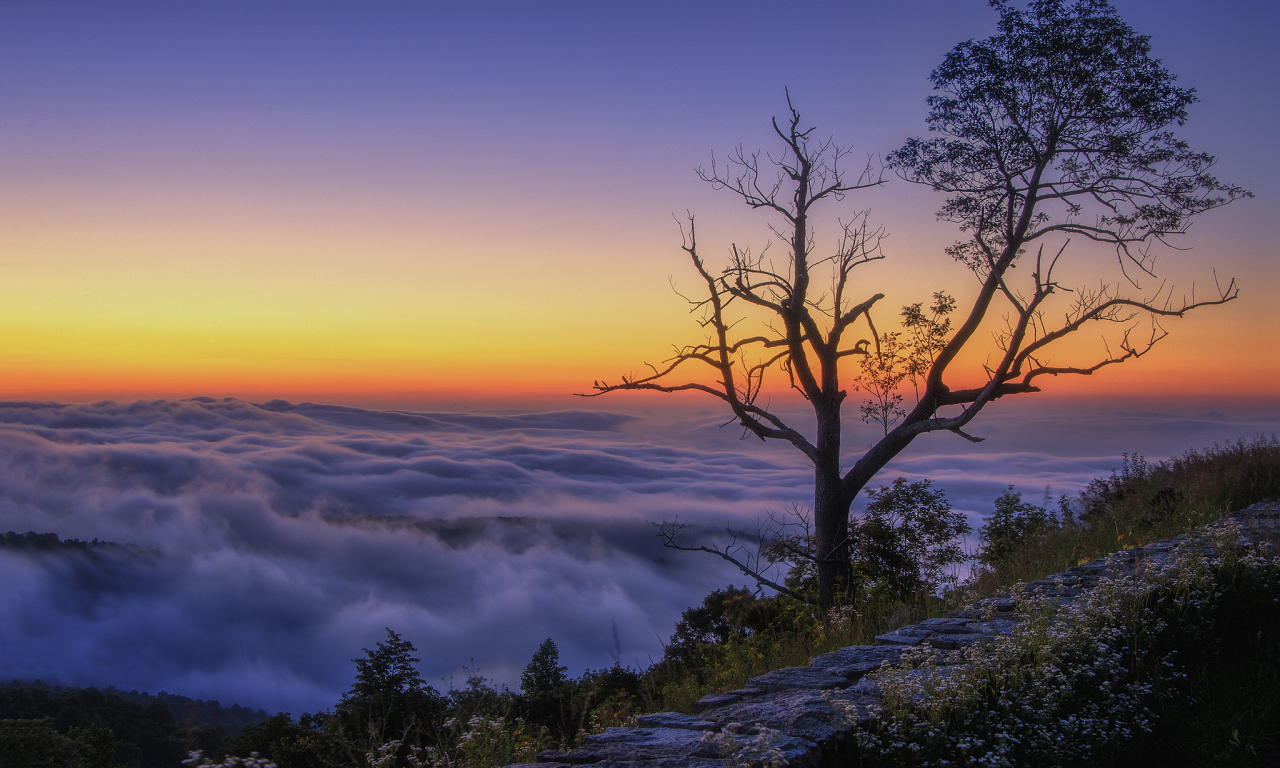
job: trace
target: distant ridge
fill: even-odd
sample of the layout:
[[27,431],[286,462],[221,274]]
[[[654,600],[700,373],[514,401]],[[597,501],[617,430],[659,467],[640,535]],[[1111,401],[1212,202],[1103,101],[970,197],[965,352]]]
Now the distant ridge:
[[[271,717],[262,709],[252,709],[236,704],[224,708],[218,700],[201,700],[162,691],[157,694],[152,694],[135,690],[123,691],[111,686],[95,689],[102,693],[145,707],[157,700],[164,702],[169,708],[178,726],[185,729],[203,725],[223,728],[228,735],[235,735],[245,726],[257,725]],[[0,683],[0,689],[40,690],[45,691],[52,697],[90,689],[87,687],[70,687],[47,683],[41,680],[26,681],[14,680],[7,683]]]
[[113,542],[101,541],[95,538],[89,543],[75,538],[63,540],[55,533],[38,533],[31,531],[20,534],[13,531],[8,531],[0,535],[0,547],[15,549],[56,550],[66,550],[70,549],[83,550],[102,548],[121,549],[122,545]]

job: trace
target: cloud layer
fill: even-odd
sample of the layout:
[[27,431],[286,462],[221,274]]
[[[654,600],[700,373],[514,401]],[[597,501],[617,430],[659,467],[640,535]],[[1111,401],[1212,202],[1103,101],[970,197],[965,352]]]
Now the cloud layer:
[[[743,581],[735,570],[710,557],[662,550],[653,535],[660,520],[690,520],[706,536],[809,498],[811,474],[792,450],[734,441],[717,427],[719,414],[684,414],[668,420],[589,411],[506,415],[408,413],[273,401],[197,400],[90,404],[0,403],[0,530],[54,532],[65,538],[118,542],[125,546],[51,550],[0,548],[0,676],[177,693],[297,713],[331,706],[351,682],[353,657],[392,627],[419,646],[425,679],[461,678],[464,665],[512,685],[543,637],[554,636],[572,673],[612,664],[617,625],[622,663],[637,666],[658,656],[681,611],[715,588]],[[990,418],[981,453],[939,437],[930,447],[957,453],[909,453],[885,476],[931,477],[976,524],[1002,486],[1070,493],[1115,465],[1119,450],[1140,450],[1157,459],[1214,441],[1275,430],[1275,416],[1185,418],[1173,412],[1113,413],[1087,418],[1050,410],[1035,414],[1036,430],[1026,429],[1026,412]]]

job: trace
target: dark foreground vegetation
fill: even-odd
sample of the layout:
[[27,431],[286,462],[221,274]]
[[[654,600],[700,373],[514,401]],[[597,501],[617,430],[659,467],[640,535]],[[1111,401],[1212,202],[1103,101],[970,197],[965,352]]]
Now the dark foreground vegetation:
[[1011,632],[982,649],[959,653],[965,663],[932,673],[944,654],[921,650],[912,652],[904,667],[876,676],[890,709],[857,735],[861,748],[857,764],[866,768],[954,765],[1013,766],[1236,766],[1270,764],[1278,754],[1280,727],[1280,558],[1224,548],[1215,556],[1189,556],[1164,567],[1155,583],[1139,579],[1104,580],[1094,591],[1065,607],[1046,597],[1014,597],[1024,618]]
[[[331,710],[295,718],[167,696],[14,684],[0,689],[0,729],[6,767],[53,766],[175,768],[190,751],[200,750],[207,762],[257,754],[283,768],[330,766],[487,766],[532,760],[538,750],[574,745],[585,735],[651,711],[687,711],[704,694],[732,689],[773,668],[806,664],[809,657],[835,648],[872,642],[875,633],[993,595],[1017,581],[1031,580],[1122,548],[1176,535],[1259,501],[1280,498],[1280,443],[1272,436],[1191,452],[1156,465],[1128,454],[1110,477],[1097,479],[1075,498],[1060,497],[1051,509],[1027,502],[1011,489],[996,500],[968,579],[958,580],[954,568],[969,557],[957,545],[964,524],[928,482],[897,481],[870,494],[869,512],[850,523],[851,570],[860,576],[855,602],[824,611],[787,595],[767,597],[730,585],[685,612],[659,662],[640,672],[619,665],[570,677],[551,638],[532,655],[517,692],[495,686],[475,671],[462,687],[440,692],[420,679],[411,642],[392,632],[359,660],[352,688]],[[1280,745],[1280,580],[1262,565],[1232,561],[1156,597],[1112,596],[1116,608],[1048,653],[1042,647],[988,675],[983,696],[964,699],[952,709],[912,710],[908,705],[863,754],[865,764],[941,764],[964,738],[998,745],[1003,734],[1033,744],[1008,727],[1012,714],[995,704],[1037,694],[1036,658],[1051,656],[1091,677],[1069,683],[1055,701],[1060,708],[1100,701],[1092,687],[1104,683],[1112,693],[1128,691],[1148,714],[1126,724],[1120,701],[1108,720],[1130,732],[1107,747],[1107,756],[1133,764],[1249,765]],[[776,538],[768,549],[792,591],[816,590],[801,524],[794,535]],[[1123,646],[1124,663],[1098,670],[1083,662],[1098,653],[1088,643],[1110,636],[1143,638]],[[923,722],[933,734],[930,750],[904,752],[895,747]],[[1083,714],[1038,706],[1047,723]],[[1029,753],[1018,764],[1041,765]]]
[[[268,712],[237,706],[223,707],[216,701],[197,700],[162,692],[158,695],[107,688],[69,688],[36,682],[15,681],[0,685],[0,764],[6,768],[24,766],[83,766],[87,768],[175,766],[192,750],[220,749],[227,735],[267,719]],[[49,546],[58,546],[57,538],[7,535],[11,541],[38,541]]]

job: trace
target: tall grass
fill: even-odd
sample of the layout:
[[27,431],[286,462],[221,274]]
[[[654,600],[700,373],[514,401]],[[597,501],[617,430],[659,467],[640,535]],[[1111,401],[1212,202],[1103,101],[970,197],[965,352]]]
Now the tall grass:
[[[662,661],[647,670],[641,678],[640,707],[641,712],[674,711],[692,714],[694,704],[703,696],[748,687],[750,679],[777,669],[807,665],[812,657],[848,646],[874,644],[874,636],[946,609],[947,603],[935,597],[921,596],[920,603],[906,605],[896,600],[881,598],[860,605],[858,611],[849,606],[833,608],[823,619],[803,613],[788,626],[779,626],[722,644],[702,647],[706,662],[696,666]],[[777,602],[794,602],[787,598],[772,598]],[[793,605],[789,608],[807,611],[804,607]]]
[[1075,499],[1062,498],[1056,523],[1030,537],[993,568],[982,569],[959,596],[966,600],[992,596],[1016,583],[1031,581],[1128,547],[1174,537],[1260,501],[1280,499],[1280,441],[1274,436],[1237,441],[1201,451],[1196,449],[1152,466],[1140,454],[1124,455],[1122,465],[1107,478],[1096,479]]

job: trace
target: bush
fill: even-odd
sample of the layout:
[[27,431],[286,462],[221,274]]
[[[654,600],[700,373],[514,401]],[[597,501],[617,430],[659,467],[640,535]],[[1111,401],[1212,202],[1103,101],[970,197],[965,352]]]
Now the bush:
[[904,478],[896,478],[890,486],[868,491],[870,498],[864,517],[851,519],[850,530],[855,571],[861,573],[871,587],[885,587],[901,600],[908,601],[922,593],[933,594],[944,587],[955,585],[957,578],[952,569],[968,560],[960,541],[971,531],[963,514],[953,511],[944,493],[935,489],[928,479],[908,483]]
[[995,512],[982,527],[980,534],[985,543],[978,557],[979,562],[992,567],[996,567],[1008,561],[1011,555],[1019,548],[1034,545],[1043,534],[1059,527],[1057,519],[1045,509],[1023,501],[1020,493],[1015,491],[1013,486],[1009,486],[1005,492],[994,501]]

